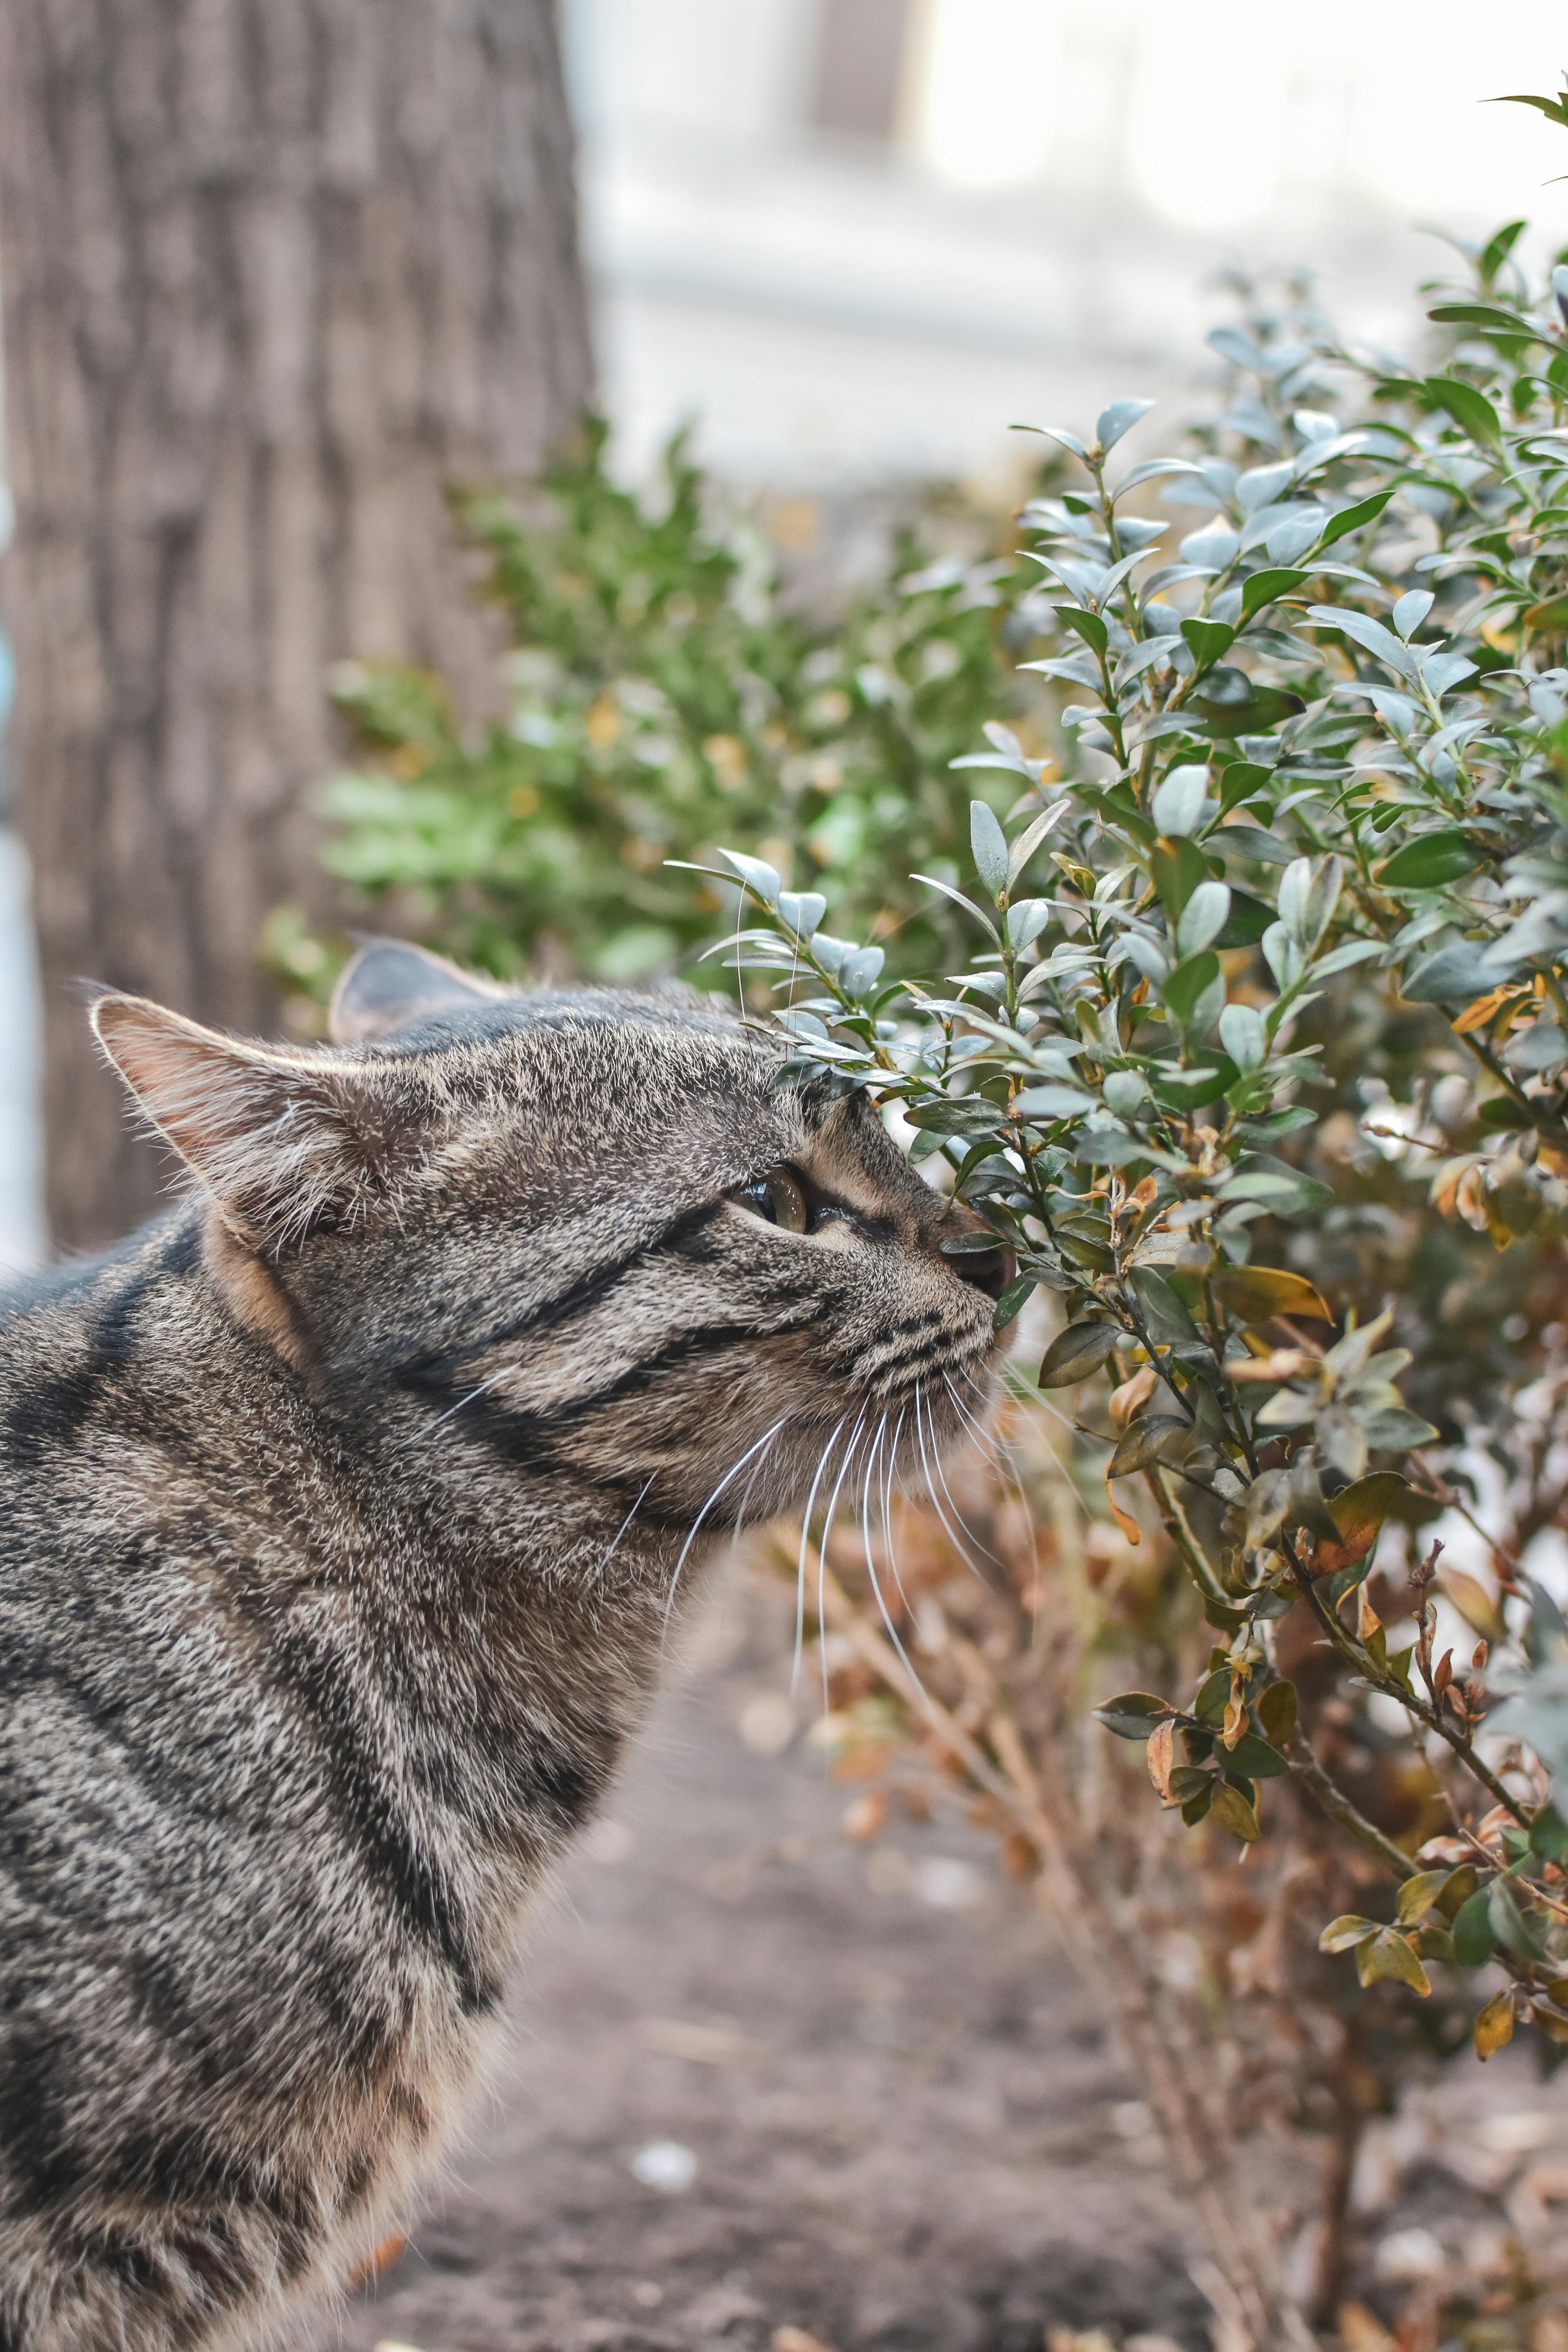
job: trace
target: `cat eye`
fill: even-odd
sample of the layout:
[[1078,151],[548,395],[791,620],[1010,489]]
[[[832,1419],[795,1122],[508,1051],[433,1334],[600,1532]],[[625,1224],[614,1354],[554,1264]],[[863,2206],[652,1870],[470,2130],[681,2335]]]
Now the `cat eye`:
[[767,1171],[752,1180],[731,1196],[741,1205],[764,1221],[792,1233],[805,1233],[811,1222],[805,1192],[798,1179],[790,1168],[783,1166]]

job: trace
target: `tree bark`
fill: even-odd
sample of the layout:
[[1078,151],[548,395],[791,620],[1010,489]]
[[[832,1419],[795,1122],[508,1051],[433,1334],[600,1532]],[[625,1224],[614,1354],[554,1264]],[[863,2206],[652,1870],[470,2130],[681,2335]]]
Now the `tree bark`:
[[446,482],[530,473],[585,404],[591,372],[566,113],[552,0],[0,0],[0,278],[4,278],[9,460],[18,512],[5,599],[21,675],[15,760],[19,821],[30,852],[46,1002],[46,1136],[51,1219],[63,1245],[96,1245],[154,1206],[163,1177],[157,1155],[126,1129],[117,1088],[95,1063],[73,981],[106,981],[237,1029],[266,1030],[278,1015],[258,936],[273,906],[310,890],[310,795],[334,755],[327,670],[343,656],[398,656],[436,665],[477,700],[491,639],[468,596],[441,498]]

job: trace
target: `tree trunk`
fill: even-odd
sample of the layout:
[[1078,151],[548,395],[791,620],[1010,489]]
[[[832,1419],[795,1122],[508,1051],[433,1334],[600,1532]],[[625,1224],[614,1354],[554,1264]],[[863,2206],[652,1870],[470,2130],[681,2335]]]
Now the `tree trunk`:
[[267,1030],[278,1015],[258,936],[272,907],[313,887],[310,796],[334,757],[328,667],[344,656],[401,656],[435,664],[478,697],[490,636],[468,598],[441,499],[446,482],[530,472],[588,397],[590,364],[566,115],[552,0],[0,0],[0,195],[10,467],[18,513],[5,604],[21,678],[14,775],[30,856],[46,999],[46,1129],[50,1209],[58,1241],[80,1248],[121,1232],[156,1203],[163,1176],[156,1154],[125,1129],[118,1089],[95,1063],[73,980],[108,981],[237,1029]]

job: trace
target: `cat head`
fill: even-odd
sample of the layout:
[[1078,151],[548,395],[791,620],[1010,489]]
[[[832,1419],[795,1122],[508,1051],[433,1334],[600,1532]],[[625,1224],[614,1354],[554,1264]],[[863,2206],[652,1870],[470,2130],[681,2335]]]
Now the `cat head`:
[[1012,1269],[1005,1250],[944,1255],[942,1242],[984,1228],[923,1183],[894,1146],[865,1094],[777,1085],[779,1048],[691,992],[511,992],[393,941],[363,949],[338,988],[331,1047],[280,1049],[222,1035],[142,999],[105,992],[92,1006],[96,1034],[147,1118],[191,1171],[203,1201],[205,1264],[234,1314],[286,1360],[323,1406],[409,1438],[439,1428],[442,1441],[643,1497],[646,1515],[720,1524],[798,1507],[847,1460],[875,1479],[916,1476],[981,1414],[996,1351],[992,1303]]

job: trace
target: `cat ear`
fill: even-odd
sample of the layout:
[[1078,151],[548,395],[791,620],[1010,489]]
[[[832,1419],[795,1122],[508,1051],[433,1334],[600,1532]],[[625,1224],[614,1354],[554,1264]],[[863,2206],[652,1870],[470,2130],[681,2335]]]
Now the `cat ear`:
[[335,988],[328,1018],[331,1041],[343,1045],[382,1037],[437,1014],[490,1005],[510,992],[495,984],[464,973],[457,966],[412,944],[388,939],[367,940],[345,968]]
[[91,1005],[90,1021],[100,1044],[146,1117],[208,1189],[230,1229],[258,1246],[276,1249],[324,1221],[351,1215],[373,1190],[389,1155],[395,1108],[384,1095],[387,1074],[322,1053],[272,1048],[220,1034],[143,998],[106,992]]

